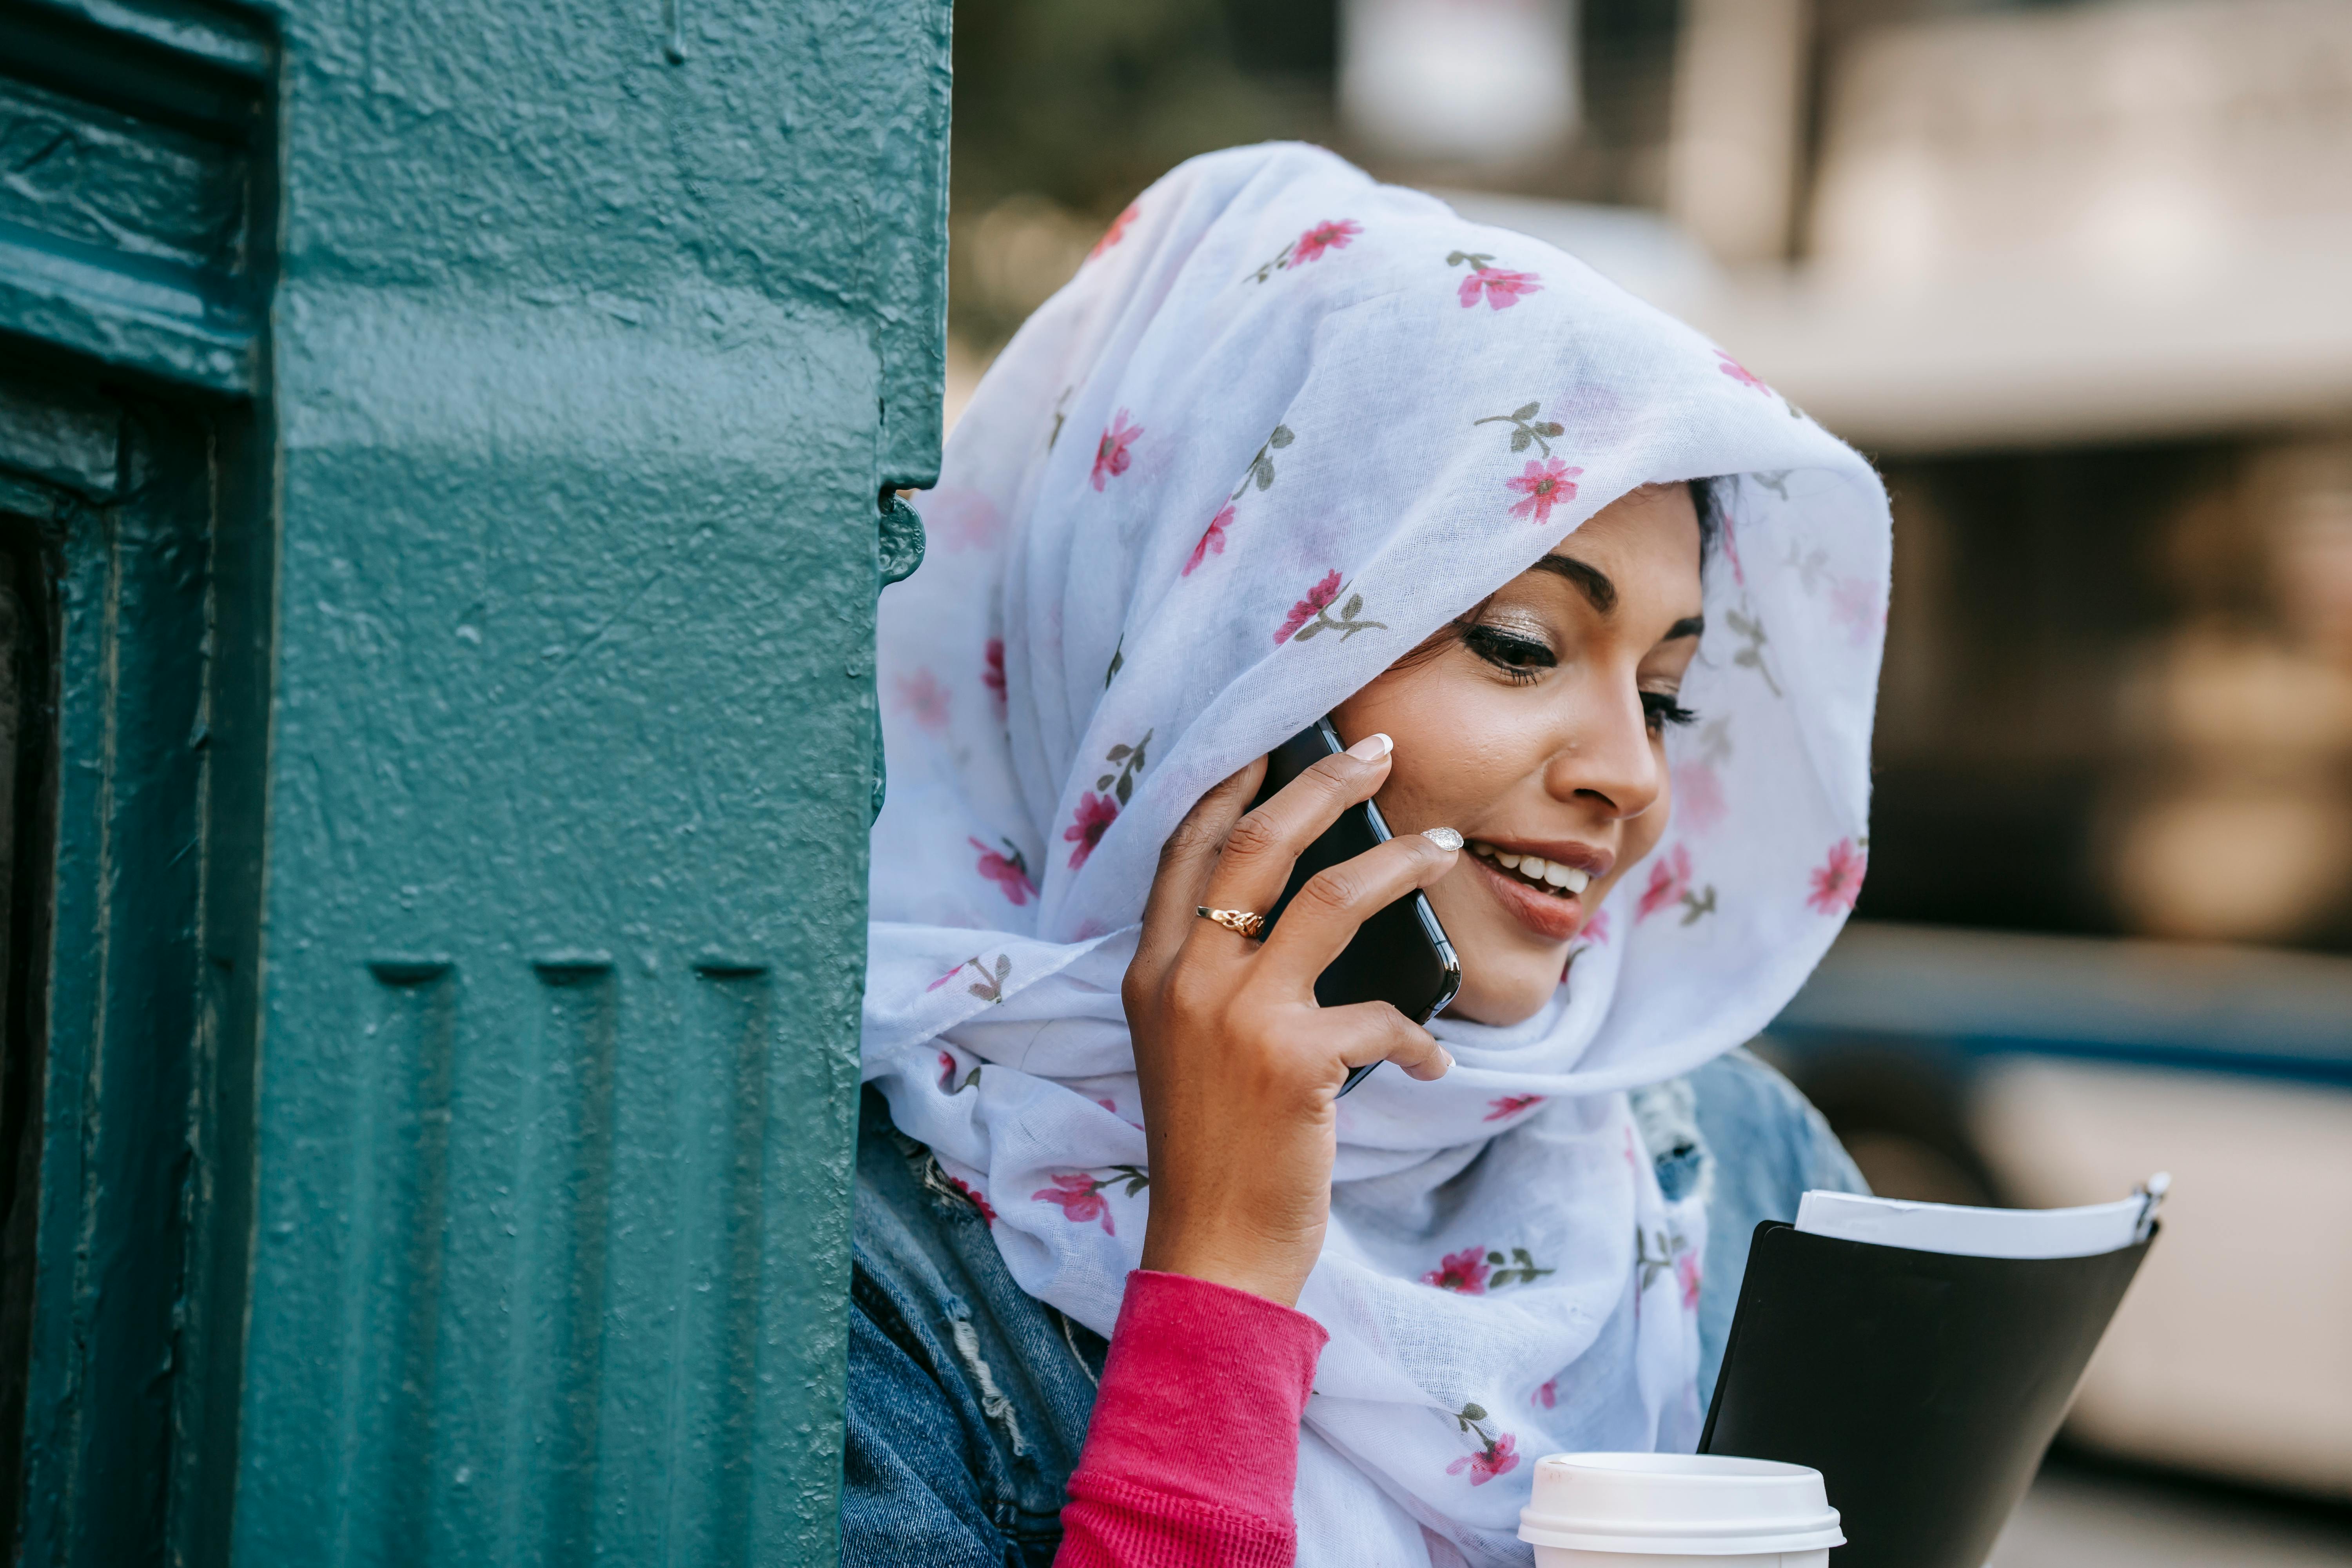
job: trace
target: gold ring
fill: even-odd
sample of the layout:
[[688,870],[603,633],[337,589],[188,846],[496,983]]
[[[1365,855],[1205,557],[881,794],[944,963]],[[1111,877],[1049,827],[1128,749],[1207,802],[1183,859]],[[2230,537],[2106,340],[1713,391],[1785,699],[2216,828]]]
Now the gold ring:
[[1214,910],[1196,905],[1197,915],[1247,937],[1255,937],[1265,926],[1265,915],[1252,911],[1231,910]]

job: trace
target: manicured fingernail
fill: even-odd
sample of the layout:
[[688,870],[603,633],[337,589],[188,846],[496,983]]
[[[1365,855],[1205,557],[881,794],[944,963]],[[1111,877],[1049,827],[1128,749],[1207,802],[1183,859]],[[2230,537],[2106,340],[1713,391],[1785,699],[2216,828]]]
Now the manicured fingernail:
[[1391,738],[1384,733],[1377,732],[1365,737],[1348,748],[1348,754],[1359,760],[1369,762],[1376,762],[1387,756],[1392,749]]
[[1441,1053],[1444,1058],[1446,1069],[1450,1071],[1455,1067],[1456,1062],[1451,1052],[1441,1047]]
[[1449,827],[1440,826],[1423,830],[1423,835],[1443,850],[1454,851],[1462,848],[1465,841],[1462,835],[1457,831]]

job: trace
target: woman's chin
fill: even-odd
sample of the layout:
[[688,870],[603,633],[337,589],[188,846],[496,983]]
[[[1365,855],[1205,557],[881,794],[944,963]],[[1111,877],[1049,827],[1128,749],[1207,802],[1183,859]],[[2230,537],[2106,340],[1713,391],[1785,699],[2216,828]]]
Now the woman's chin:
[[1546,965],[1531,965],[1522,962],[1496,963],[1474,957],[1456,941],[1455,945],[1462,957],[1464,974],[1462,987],[1444,1015],[1446,1018],[1500,1027],[1517,1024],[1536,1015],[1550,1001],[1559,983],[1560,960]]
[[[1506,907],[1490,884],[1500,878],[1489,867],[1465,865],[1428,890],[1433,907],[1463,965],[1463,984],[1444,1016],[1502,1027],[1526,1020],[1549,1004],[1562,979],[1573,934],[1581,925],[1581,910],[1575,900],[1560,900],[1573,914],[1560,922],[1554,910],[1541,911],[1569,928],[1555,938],[1536,929],[1517,907]],[[1533,895],[1514,903],[1533,901]]]

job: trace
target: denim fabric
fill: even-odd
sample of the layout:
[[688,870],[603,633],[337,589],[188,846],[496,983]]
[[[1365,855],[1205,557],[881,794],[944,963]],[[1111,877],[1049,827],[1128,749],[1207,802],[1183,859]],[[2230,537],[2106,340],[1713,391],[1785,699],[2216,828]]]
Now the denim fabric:
[[844,1564],[920,1564],[951,1568],[1047,1568],[1058,1545],[1066,1482],[1079,1458],[1108,1343],[1019,1289],[975,1205],[940,1173],[928,1149],[895,1131],[879,1093],[863,1091],[854,1198],[852,1305],[841,1542]]
[[[1799,1199],[1808,1189],[1867,1193],[1864,1179],[1818,1110],[1779,1072],[1743,1048],[1712,1061],[1689,1076],[1701,1160],[1706,1165],[1708,1232],[1699,1305],[1701,1356],[1697,1392],[1703,1412],[1712,1399],[1755,1228],[1763,1220],[1794,1221]],[[1654,1142],[1651,1149],[1664,1179],[1664,1159]]]
[[[940,1173],[925,1148],[895,1131],[879,1094],[863,1094],[854,1207],[853,1291],[841,1540],[845,1568],[1047,1568],[1057,1547],[1066,1483],[1080,1455],[1108,1344],[1098,1336],[1022,1292],[1001,1258],[980,1210]],[[1810,1186],[1864,1191],[1859,1175],[1816,1110],[1780,1075],[1747,1052],[1733,1052],[1689,1077],[1635,1097],[1644,1139],[1669,1194],[1706,1194],[1709,1230],[1700,1310],[1702,1405],[1710,1397],[1754,1225],[1763,1218],[1793,1218],[1798,1197]]]

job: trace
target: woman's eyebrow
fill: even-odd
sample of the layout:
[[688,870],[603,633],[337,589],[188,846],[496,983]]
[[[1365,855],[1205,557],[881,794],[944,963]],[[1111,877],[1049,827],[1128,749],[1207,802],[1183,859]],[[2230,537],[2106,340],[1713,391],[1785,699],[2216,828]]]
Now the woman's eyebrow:
[[1553,553],[1546,555],[1534,563],[1533,569],[1545,571],[1562,577],[1579,587],[1598,612],[1606,615],[1612,611],[1619,595],[1612,581],[1598,568],[1570,556]]

